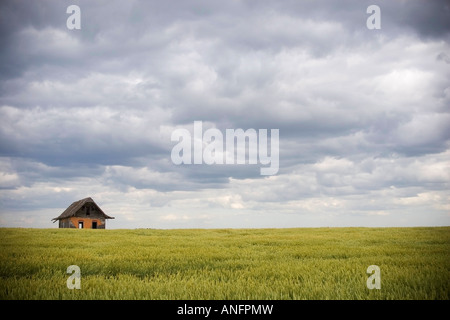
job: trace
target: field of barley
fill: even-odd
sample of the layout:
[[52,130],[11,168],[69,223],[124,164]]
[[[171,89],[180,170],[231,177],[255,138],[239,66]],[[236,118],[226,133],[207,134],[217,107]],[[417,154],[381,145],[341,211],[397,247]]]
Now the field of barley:
[[[450,284],[450,227],[421,227],[417,228],[303,228],[281,229],[208,229],[166,230],[141,229],[129,230],[42,229],[0,228],[0,299],[238,299],[431,299],[448,300]],[[368,289],[366,283],[369,276],[366,272],[369,265],[380,266],[381,289]],[[76,264],[81,270],[80,289],[69,289],[67,267]]]

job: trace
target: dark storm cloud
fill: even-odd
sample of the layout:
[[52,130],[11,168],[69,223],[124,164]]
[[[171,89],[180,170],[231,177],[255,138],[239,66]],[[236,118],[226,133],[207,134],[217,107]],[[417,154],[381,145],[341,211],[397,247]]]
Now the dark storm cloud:
[[402,2],[402,10],[401,10],[391,17],[396,19],[397,23],[401,25],[405,24],[416,31],[420,35],[427,38],[443,38],[449,40],[450,34],[450,6],[449,2],[436,0],[437,1],[412,1]]
[[442,52],[435,58],[439,61],[443,61],[448,64],[450,64],[450,57],[445,53]]

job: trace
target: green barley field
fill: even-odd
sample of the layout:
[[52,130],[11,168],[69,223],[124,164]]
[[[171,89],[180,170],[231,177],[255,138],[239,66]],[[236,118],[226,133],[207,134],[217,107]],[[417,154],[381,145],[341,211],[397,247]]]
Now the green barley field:
[[[0,228],[0,299],[215,299],[431,299],[448,300],[450,284],[450,227],[420,227],[416,228],[303,228],[281,229],[212,229],[164,230],[142,229],[129,230],[43,229]],[[366,272],[369,265],[380,266],[381,289],[368,289],[366,284],[369,276]],[[81,271],[81,289],[71,289],[67,287],[69,265],[78,265]]]

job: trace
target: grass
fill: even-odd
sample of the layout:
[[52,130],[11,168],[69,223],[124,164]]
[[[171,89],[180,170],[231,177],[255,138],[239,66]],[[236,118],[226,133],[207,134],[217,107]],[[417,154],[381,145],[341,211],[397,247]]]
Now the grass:
[[[0,228],[0,299],[261,299],[431,299],[448,300],[450,284],[450,227],[426,227],[422,228],[343,228],[267,229],[135,230],[22,229]],[[381,272],[381,290],[369,290],[365,284],[369,275],[365,272],[370,265],[379,265]],[[81,268],[81,289],[68,290],[66,283],[69,276],[65,271],[72,264]]]

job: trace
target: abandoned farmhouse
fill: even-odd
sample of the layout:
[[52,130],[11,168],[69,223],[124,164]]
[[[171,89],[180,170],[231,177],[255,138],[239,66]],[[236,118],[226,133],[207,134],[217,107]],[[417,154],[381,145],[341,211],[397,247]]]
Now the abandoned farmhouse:
[[114,219],[114,217],[111,217],[105,214],[102,210],[94,201],[91,197],[89,197],[74,202],[58,217],[52,219],[53,222],[59,221],[59,228],[76,228],[83,229],[81,228],[94,229],[106,229],[106,219]]

